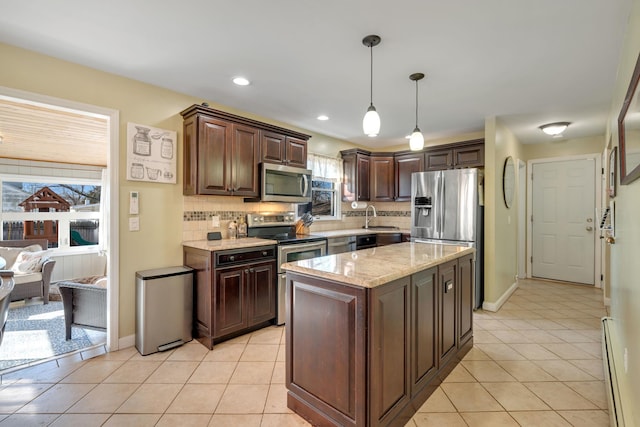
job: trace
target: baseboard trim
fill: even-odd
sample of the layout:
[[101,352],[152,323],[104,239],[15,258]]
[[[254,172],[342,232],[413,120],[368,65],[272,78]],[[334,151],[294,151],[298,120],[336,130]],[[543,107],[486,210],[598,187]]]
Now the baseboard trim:
[[135,334],[120,338],[118,341],[119,349],[122,349],[134,346],[135,344]]
[[610,419],[610,425],[613,427],[622,427],[634,425],[632,413],[633,408],[631,403],[628,399],[628,395],[625,376],[624,358],[620,353],[621,348],[614,323],[616,322],[610,317],[602,317],[602,342],[603,364],[608,402],[608,407]]
[[482,305],[482,309],[488,311],[497,312],[501,307],[515,291],[518,287],[517,281],[512,284],[502,296],[495,302],[490,302],[484,301]]

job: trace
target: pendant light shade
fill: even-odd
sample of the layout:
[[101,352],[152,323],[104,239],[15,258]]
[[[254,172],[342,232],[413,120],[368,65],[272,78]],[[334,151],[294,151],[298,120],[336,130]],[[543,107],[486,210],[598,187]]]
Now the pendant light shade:
[[366,135],[370,137],[374,137],[378,135],[380,128],[380,118],[374,106],[371,104],[366,113],[363,119],[363,130]]
[[416,83],[416,124],[414,129],[410,137],[410,149],[414,151],[420,150],[424,148],[424,137],[421,132],[418,126],[418,81],[425,77],[423,73],[414,73],[409,76],[410,80],[415,81]]
[[410,142],[410,149],[414,151],[416,151],[420,150],[424,148],[424,138],[419,128],[417,127],[416,127],[410,137],[409,144]]
[[370,137],[374,137],[378,135],[381,123],[380,118],[372,102],[373,84],[373,47],[379,44],[382,39],[376,35],[370,35],[365,37],[362,41],[364,45],[370,48],[371,55],[370,68],[370,105],[363,119],[363,130],[366,135]]

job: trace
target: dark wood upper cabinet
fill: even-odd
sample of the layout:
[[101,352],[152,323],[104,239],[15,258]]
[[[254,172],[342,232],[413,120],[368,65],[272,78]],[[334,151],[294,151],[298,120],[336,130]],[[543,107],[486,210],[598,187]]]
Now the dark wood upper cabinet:
[[411,201],[411,173],[424,171],[424,152],[419,152],[415,153],[411,153],[399,154],[398,153],[394,156],[395,186],[395,201]]
[[287,164],[291,166],[306,167],[307,141],[311,136],[297,132],[199,105],[194,105],[181,112],[184,119],[183,125],[184,147],[184,172],[183,195],[235,195],[255,198],[259,196],[259,162],[264,161]]
[[425,152],[425,171],[435,171],[440,170],[449,169],[453,167],[453,154],[451,149],[430,149]]
[[480,167],[484,166],[484,142],[456,148],[453,149],[453,155],[454,167],[458,168],[469,167]]
[[371,152],[360,149],[353,149],[341,151],[344,164],[342,202],[362,201],[411,201],[411,176],[414,172],[433,171],[457,168],[484,167],[484,139],[479,139],[437,146],[420,151],[380,152]]
[[298,138],[288,137],[287,136],[285,144],[286,157],[288,166],[296,167],[307,168],[307,141]]
[[370,201],[370,153],[362,150],[355,149],[341,152],[343,160],[343,182],[342,200],[346,202],[359,201]]
[[255,128],[243,125],[233,124],[233,136],[231,145],[230,156],[227,161],[230,165],[231,179],[229,184],[229,188],[234,195],[241,196],[254,197],[259,196],[259,173],[258,168],[260,155],[259,136],[259,130]]
[[393,201],[395,194],[395,187],[394,160],[393,153],[385,154],[379,153],[370,155],[370,201]]
[[261,139],[262,141],[262,161],[264,162],[287,165],[287,166],[307,168],[307,141],[304,139],[292,137],[274,132],[263,131]]

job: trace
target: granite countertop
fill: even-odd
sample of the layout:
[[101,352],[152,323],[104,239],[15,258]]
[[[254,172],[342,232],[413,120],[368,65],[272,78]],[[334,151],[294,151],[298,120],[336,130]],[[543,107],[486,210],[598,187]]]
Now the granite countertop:
[[210,241],[206,240],[186,241],[182,243],[183,246],[188,247],[205,250],[212,251],[247,248],[269,245],[276,245],[278,241],[266,239],[249,237],[246,238],[214,240]]
[[282,268],[287,271],[305,274],[361,287],[372,288],[432,267],[468,254],[475,253],[475,248],[442,244],[405,242],[396,244],[315,258],[283,264]]
[[391,234],[395,233],[410,234],[410,230],[408,229],[375,228],[363,229],[365,228],[356,228],[354,229],[333,230],[329,231],[311,231],[310,234],[329,238],[351,236],[355,235],[374,234]]

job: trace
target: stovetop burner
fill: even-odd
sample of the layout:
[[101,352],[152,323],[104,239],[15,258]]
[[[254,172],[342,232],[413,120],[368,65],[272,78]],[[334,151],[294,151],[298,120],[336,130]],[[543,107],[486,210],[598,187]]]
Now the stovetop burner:
[[248,237],[256,237],[274,240],[278,241],[279,245],[300,243],[324,240],[326,237],[310,235],[297,235],[295,229],[295,214],[292,212],[285,212],[281,213],[274,213],[252,214],[247,215],[248,231]]

